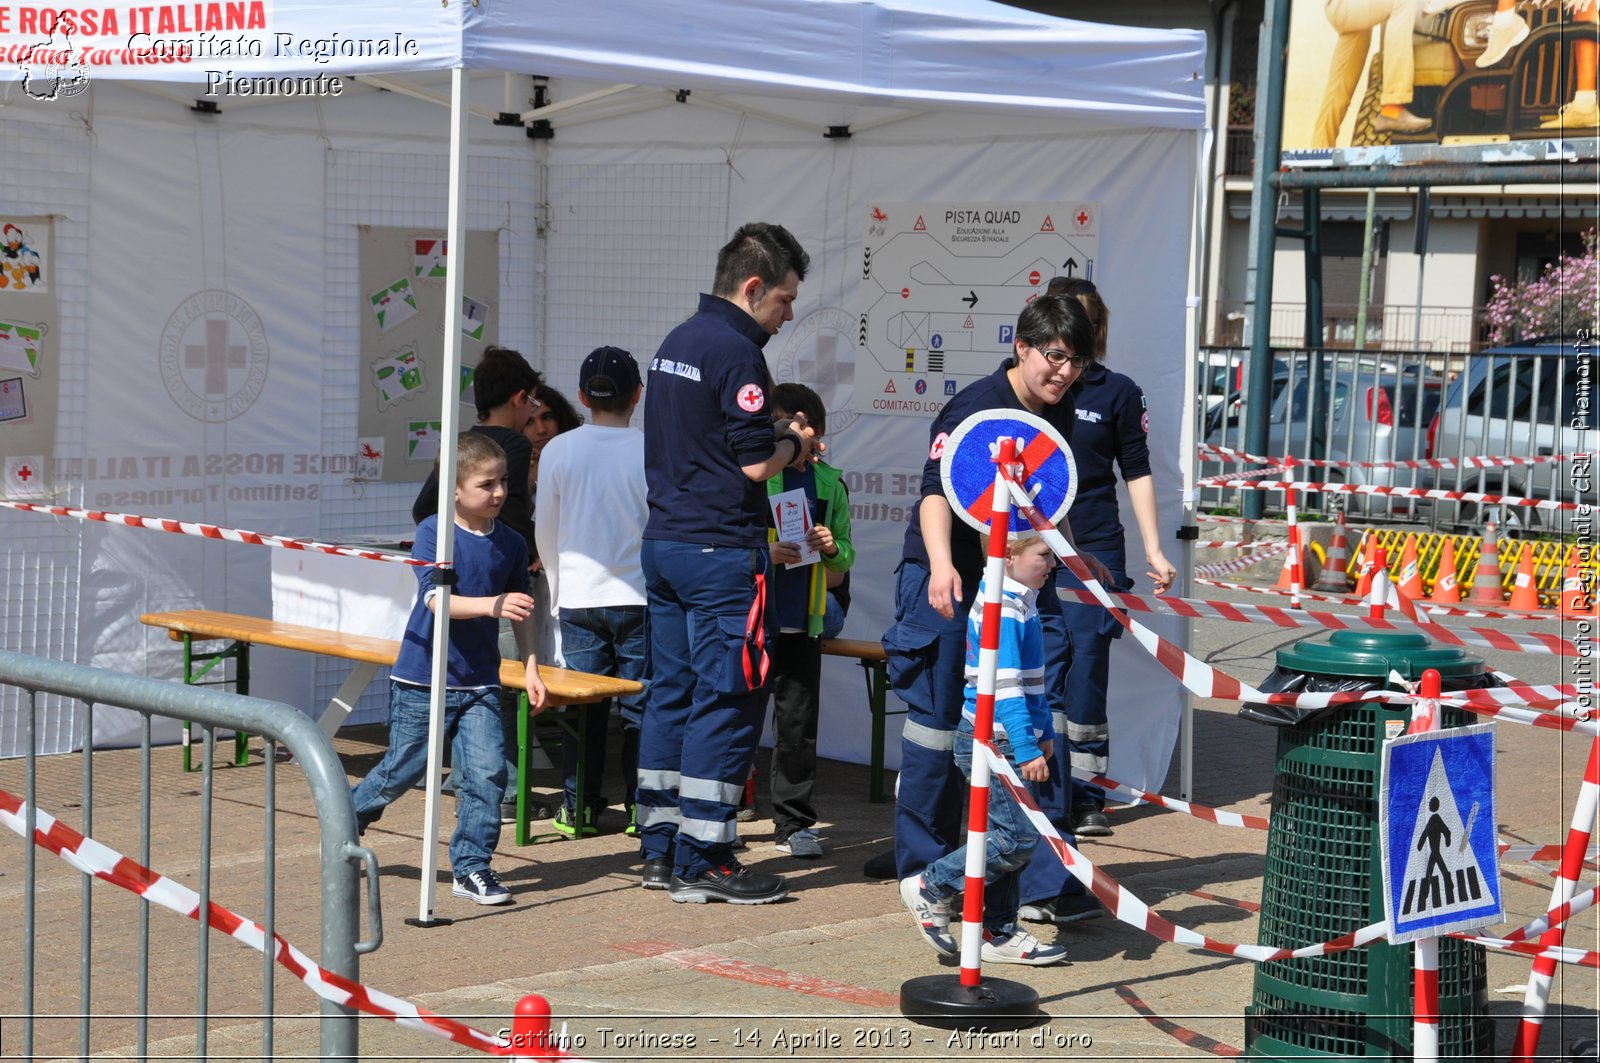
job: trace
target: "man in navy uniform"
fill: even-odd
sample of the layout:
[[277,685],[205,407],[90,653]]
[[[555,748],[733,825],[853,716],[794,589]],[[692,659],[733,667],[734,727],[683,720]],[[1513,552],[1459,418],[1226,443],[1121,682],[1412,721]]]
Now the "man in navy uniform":
[[718,256],[712,294],[701,294],[697,313],[667,335],[649,367],[645,390],[645,455],[649,510],[641,556],[647,591],[653,674],[641,729],[637,805],[645,888],[666,889],[674,901],[758,904],[781,900],[788,893],[784,877],[743,868],[733,854],[736,807],[759,741],[767,682],[768,502],[764,483],[788,466],[803,467],[813,451],[814,435],[802,416],[774,423],[769,407],[772,384],[761,350],[787,320],[810,259],[796,239],[779,224],[753,223],[742,226]]

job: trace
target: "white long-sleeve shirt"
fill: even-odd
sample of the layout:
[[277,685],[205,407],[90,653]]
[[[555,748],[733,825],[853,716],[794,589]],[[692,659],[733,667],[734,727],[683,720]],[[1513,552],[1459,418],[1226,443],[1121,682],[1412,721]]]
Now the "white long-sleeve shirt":
[[647,514],[643,434],[640,430],[587,424],[549,440],[540,458],[535,510],[535,536],[550,588],[552,613],[559,608],[588,608],[647,604],[639,553]]

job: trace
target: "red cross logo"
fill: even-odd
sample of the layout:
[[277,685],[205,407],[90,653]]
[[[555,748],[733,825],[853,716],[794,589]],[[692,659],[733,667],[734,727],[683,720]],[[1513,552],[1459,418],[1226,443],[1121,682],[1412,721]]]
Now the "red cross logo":
[[1089,218],[1089,216],[1086,211],[1080,210],[1076,217],[1077,224],[1081,227],[1087,225]]
[[935,438],[932,443],[929,454],[929,460],[940,460],[944,452],[948,436],[948,433],[941,432]]
[[747,384],[739,390],[737,397],[738,406],[747,412],[754,413],[760,411],[764,405],[764,392],[760,387],[754,384]]
[[17,476],[25,483],[34,475],[33,471],[28,465],[22,465],[17,472]]

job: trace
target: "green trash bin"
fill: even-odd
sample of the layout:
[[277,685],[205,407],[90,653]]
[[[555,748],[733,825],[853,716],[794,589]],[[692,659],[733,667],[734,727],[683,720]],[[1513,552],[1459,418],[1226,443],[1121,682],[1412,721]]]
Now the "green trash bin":
[[[1280,726],[1258,941],[1263,945],[1299,947],[1333,939],[1385,918],[1378,811],[1382,742],[1409,725],[1410,707],[1361,702],[1309,713],[1246,703],[1240,714]],[[1409,1058],[1412,1051],[1412,946],[1380,942],[1322,957],[1258,964],[1245,1022],[1246,1055],[1256,1058]],[[1444,691],[1498,685],[1481,662],[1456,648],[1437,645],[1420,633],[1339,631],[1324,639],[1305,639],[1277,653],[1277,669],[1260,687],[1264,692],[1383,689],[1393,671],[1415,682],[1428,667],[1440,671]],[[1494,1033],[1488,1014],[1484,949],[1447,937],[1440,940],[1440,1060],[1490,1059]],[[1446,709],[1440,726],[1450,728],[1472,722],[1472,714]]]

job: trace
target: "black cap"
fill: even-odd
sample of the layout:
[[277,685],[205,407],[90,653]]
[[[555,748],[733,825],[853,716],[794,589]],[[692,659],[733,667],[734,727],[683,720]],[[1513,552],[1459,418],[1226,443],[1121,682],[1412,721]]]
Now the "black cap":
[[579,390],[594,398],[606,398],[631,395],[642,383],[639,368],[631,352],[612,346],[602,346],[592,351],[583,361],[579,375]]

